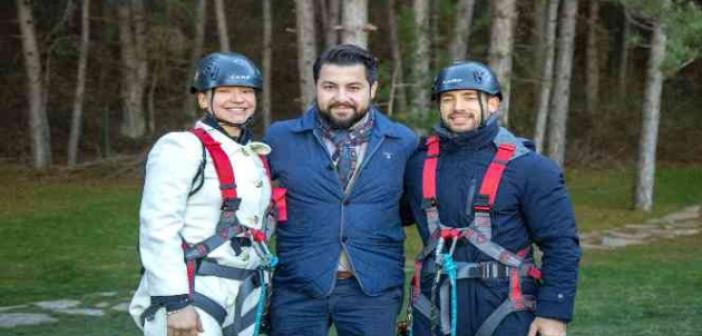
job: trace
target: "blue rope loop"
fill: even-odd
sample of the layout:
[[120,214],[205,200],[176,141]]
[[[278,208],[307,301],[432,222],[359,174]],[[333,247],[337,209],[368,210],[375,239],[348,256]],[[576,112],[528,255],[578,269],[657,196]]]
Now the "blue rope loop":
[[[278,263],[279,261],[278,257],[272,254],[265,243],[266,242],[260,242],[259,249],[261,259],[261,263],[258,269],[261,279],[265,279],[265,271],[272,271]],[[265,309],[267,298],[267,285],[265,280],[261,286],[261,291],[258,303],[256,308],[255,327],[253,334],[255,336],[259,335],[262,318]]]
[[[259,299],[256,310],[255,325],[254,323],[255,328],[253,334],[254,336],[258,336],[262,318],[266,302],[267,296],[267,287],[264,283],[261,287],[261,291]],[[259,270],[261,277],[264,277],[263,270]]]
[[450,282],[451,292],[451,336],[455,336],[457,333],[457,288],[456,284],[457,278],[457,267],[451,255],[449,254],[442,254],[443,267],[447,275]]
[[268,258],[268,263],[267,267],[272,268],[276,267],[279,261],[278,257],[274,255],[271,254]]

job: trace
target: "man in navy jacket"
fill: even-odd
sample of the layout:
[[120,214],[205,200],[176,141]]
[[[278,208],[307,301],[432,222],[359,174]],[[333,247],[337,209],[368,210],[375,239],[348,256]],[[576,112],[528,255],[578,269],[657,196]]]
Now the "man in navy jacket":
[[287,190],[288,220],[277,228],[277,251],[280,262],[275,272],[271,305],[271,335],[326,335],[332,322],[339,335],[393,335],[395,319],[401,304],[404,274],[403,233],[399,207],[406,163],[416,147],[417,139],[409,129],[388,119],[371,102],[377,90],[377,59],[365,50],[352,45],[340,45],[327,50],[318,57],[313,68],[316,90],[316,102],[299,118],[270,125],[264,140],[273,148],[269,158],[273,176]]
[[[565,336],[566,325],[572,318],[580,252],[575,220],[561,171],[552,161],[532,151],[531,143],[516,137],[499,125],[497,115],[501,99],[500,86],[493,72],[483,64],[475,62],[456,63],[441,70],[433,85],[433,96],[438,102],[442,121],[434,127],[434,134],[421,144],[408,163],[406,174],[407,200],[426,248],[419,260],[418,274],[413,293],[413,332],[417,336],[441,334],[489,336],[496,335],[534,335]],[[542,269],[536,268],[530,248],[533,242],[543,251]],[[457,279],[454,287],[447,278],[454,270]]]

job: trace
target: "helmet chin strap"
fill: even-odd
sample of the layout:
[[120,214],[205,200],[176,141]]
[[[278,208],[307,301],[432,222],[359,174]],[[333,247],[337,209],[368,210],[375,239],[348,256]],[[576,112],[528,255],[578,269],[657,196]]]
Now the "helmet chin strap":
[[207,112],[211,114],[217,122],[223,125],[230,126],[238,128],[242,130],[249,127],[254,124],[255,120],[254,121],[253,115],[249,117],[242,123],[233,123],[223,119],[219,118],[215,113],[213,108],[214,104],[213,105],[214,95],[214,89],[209,89],[206,93],[209,104],[208,105]]
[[480,109],[480,118],[478,128],[483,128],[485,125],[485,111],[483,99],[484,99],[484,93],[481,91],[477,91],[478,95],[478,101]]

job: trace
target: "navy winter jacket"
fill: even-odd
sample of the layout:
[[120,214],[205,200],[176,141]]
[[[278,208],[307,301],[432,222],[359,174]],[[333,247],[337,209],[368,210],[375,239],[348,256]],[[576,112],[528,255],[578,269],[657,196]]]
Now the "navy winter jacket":
[[336,271],[342,249],[346,251],[350,263],[363,291],[369,295],[378,295],[384,290],[402,285],[404,277],[403,231],[399,208],[403,187],[403,177],[407,161],[416,148],[417,138],[408,128],[393,122],[372,107],[368,113],[374,113],[374,124],[364,156],[356,178],[346,195],[335,171],[331,158],[318,129],[317,110],[311,107],[301,118],[275,123],[269,127],[264,139],[272,148],[269,160],[274,178],[287,190],[288,220],[277,228],[277,252],[280,262],[275,272],[274,285],[305,291],[316,297],[326,296],[333,290]]
[[[440,150],[436,181],[439,215],[442,225],[453,227],[468,227],[473,219],[472,202],[477,196],[484,175],[497,150],[497,143],[512,143],[517,146],[513,158],[507,165],[497,192],[491,217],[492,223],[493,241],[515,253],[535,242],[543,252],[542,285],[537,287],[531,279],[526,279],[522,289],[524,294],[537,295],[537,309],[535,315],[565,321],[571,321],[576,288],[580,251],[575,219],[561,171],[554,162],[534,152],[524,145],[529,143],[516,137],[493,120],[484,128],[456,136],[440,135]],[[460,335],[471,335],[495,308],[508,297],[509,279],[480,280],[459,280],[458,292],[459,312],[459,329],[471,330]],[[422,172],[427,149],[423,142],[408,163],[406,174],[406,197],[420,234],[425,243],[429,237],[426,215],[422,207]],[[492,261],[492,259],[464,241],[458,246],[454,255],[454,260],[470,262]],[[529,323],[534,316],[527,312],[527,318],[520,317],[523,323]],[[422,283],[423,289],[428,289],[432,286],[430,281]],[[529,255],[527,260],[533,260],[533,256]]]

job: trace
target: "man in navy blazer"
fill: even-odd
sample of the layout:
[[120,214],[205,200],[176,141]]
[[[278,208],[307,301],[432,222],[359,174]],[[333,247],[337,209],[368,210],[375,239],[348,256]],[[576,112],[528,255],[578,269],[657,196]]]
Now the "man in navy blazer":
[[354,45],[339,45],[327,50],[318,57],[313,68],[316,90],[316,101],[300,118],[275,123],[270,126],[263,140],[273,148],[269,158],[273,176],[287,190],[288,218],[277,230],[277,251],[280,261],[274,276],[271,306],[271,335],[326,335],[332,323],[340,335],[393,335],[396,316],[400,309],[404,276],[403,231],[399,208],[406,162],[416,147],[418,140],[410,129],[387,118],[372,102],[378,88],[377,75],[377,59],[367,51]]

